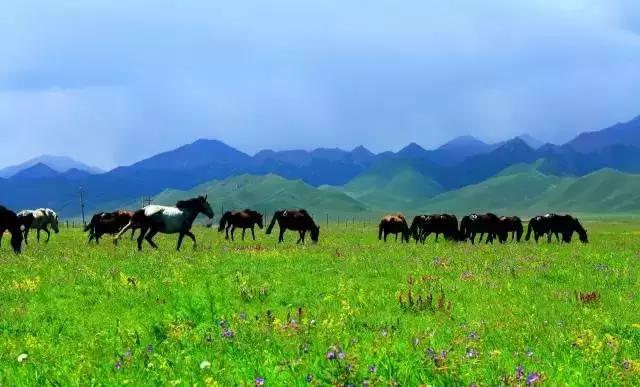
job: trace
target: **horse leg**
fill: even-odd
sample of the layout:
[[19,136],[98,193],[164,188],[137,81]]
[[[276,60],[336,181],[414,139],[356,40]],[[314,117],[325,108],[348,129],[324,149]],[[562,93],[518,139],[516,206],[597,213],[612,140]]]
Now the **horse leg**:
[[46,225],[43,229],[47,234],[47,238],[45,242],[46,243],[48,243],[50,239],[50,231],[49,231],[47,226]]
[[178,239],[177,244],[176,250],[179,251],[185,234],[183,233],[185,232],[180,232]]
[[133,240],[134,238],[135,228],[132,228],[131,233],[130,240]]
[[439,233],[436,233],[436,237],[435,240],[437,244],[438,241]]
[[252,226],[251,229],[252,237],[255,242],[255,239],[254,226]]
[[228,240],[229,238],[229,230],[231,226],[230,222],[229,224],[228,222],[227,225],[225,229],[225,235],[226,233],[225,239]]
[[25,246],[26,245],[28,245],[28,238],[29,230],[30,230],[29,228],[25,228],[24,235]]
[[297,244],[300,244],[302,240],[302,231],[299,231],[299,239],[297,240]]
[[0,229],[0,248],[1,246],[2,238],[5,230],[1,228]]
[[387,236],[388,234],[386,230],[384,232],[384,242],[388,241],[387,240]]
[[279,243],[285,242],[284,241],[284,237],[285,229],[281,227],[280,229],[279,236]]
[[234,224],[231,229],[231,239],[232,241],[236,240],[234,238],[234,234],[236,227]]
[[152,228],[149,231],[145,237],[145,238],[150,245],[155,249],[157,249],[157,246],[152,239],[158,232],[157,230]]
[[555,234],[557,242],[560,242],[559,234],[557,231]]
[[395,240],[397,243],[398,234],[399,233],[395,233]]
[[195,250],[196,246],[196,239],[194,234],[190,231],[187,231],[183,234],[189,237],[193,242],[193,247]]
[[37,232],[37,241],[39,244],[40,240],[40,230],[38,227]]
[[246,230],[244,227],[242,230],[242,241],[244,241],[245,236],[245,232]]
[[142,249],[142,243],[144,239],[147,232],[148,232],[148,228],[146,227],[141,227],[140,232],[140,234],[137,239],[138,250],[141,251]]
[[472,246],[473,245],[475,244],[475,239],[476,233],[474,232],[472,232],[470,238]]

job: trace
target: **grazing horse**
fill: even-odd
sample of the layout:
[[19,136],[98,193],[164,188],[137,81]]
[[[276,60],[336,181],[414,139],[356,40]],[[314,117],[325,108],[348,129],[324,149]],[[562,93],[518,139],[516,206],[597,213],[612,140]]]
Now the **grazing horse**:
[[[552,219],[559,215],[551,213],[541,216],[537,216],[533,218],[529,221],[526,238],[524,240],[529,241],[533,231],[535,241],[537,243],[540,237],[544,235],[548,236],[549,243],[551,239],[551,227]],[[559,234],[558,232],[554,232],[556,238],[559,243],[560,241]]]
[[154,248],[158,247],[153,241],[153,237],[158,233],[170,234],[179,233],[176,250],[179,250],[185,235],[192,239],[194,244],[194,249],[196,246],[196,238],[190,230],[197,216],[202,213],[212,220],[214,215],[213,211],[207,200],[207,196],[201,196],[191,199],[178,201],[174,207],[155,205],[150,205],[134,212],[133,216],[127,225],[119,232],[115,238],[116,241],[128,230],[135,226],[141,229],[140,235],[137,240],[138,250],[142,250],[142,243],[144,239]]
[[37,241],[40,242],[40,231],[42,230],[48,234],[45,243],[48,243],[50,239],[50,233],[48,226],[50,225],[53,230],[56,234],[59,232],[59,225],[58,216],[53,210],[46,208],[40,208],[35,210],[26,210],[20,211],[17,215],[24,229],[24,238],[25,244],[28,244],[28,236],[30,229],[35,228],[37,231]]
[[499,230],[498,223],[499,225],[499,218],[494,214],[488,213],[486,214],[473,214],[465,216],[462,218],[460,226],[460,234],[463,240],[469,239],[473,245],[474,244],[476,234],[481,234],[480,242],[482,239],[482,234],[487,234],[486,243],[492,243]]
[[588,243],[588,237],[587,232],[581,224],[578,219],[570,215],[547,214],[547,215],[535,217],[530,221],[526,240],[528,240],[532,229],[537,243],[539,237],[547,233],[547,242],[550,243],[552,238],[552,234],[555,234],[557,240],[560,241],[559,236],[561,233],[562,237],[562,242],[566,243],[570,243],[574,232],[578,233],[580,241],[584,243]]
[[19,254],[21,252],[21,248],[23,237],[21,229],[21,225],[17,216],[16,213],[10,210],[5,207],[0,205],[0,245],[4,233],[7,229],[11,234],[11,245],[13,250],[15,254]]
[[[105,234],[109,234],[113,235],[116,234],[131,221],[134,213],[131,211],[121,210],[117,210],[113,212],[101,212],[93,215],[89,223],[85,226],[84,231],[89,233],[89,243],[94,239],[98,245],[101,237]],[[133,239],[136,227],[132,225],[131,239]],[[115,239],[114,243],[118,241]]]
[[[246,209],[241,211],[228,211],[224,213],[220,220],[218,232],[222,232],[224,229],[226,233],[225,239],[229,239],[229,229],[231,229],[231,239],[234,240],[234,232],[237,227],[242,229],[242,240],[244,240],[246,228],[250,228],[253,240],[255,240],[254,228],[256,223],[261,230],[263,227],[263,215],[251,209]],[[226,231],[225,229],[226,224]]]
[[503,243],[507,242],[509,234],[511,232],[511,241],[515,240],[520,243],[523,233],[523,229],[522,222],[520,218],[516,216],[506,217],[508,216],[503,216],[499,218],[498,229],[499,227],[498,235],[500,242]]
[[392,215],[387,215],[383,217],[379,225],[379,232],[378,236],[381,241],[383,238],[386,243],[387,239],[387,234],[395,234],[396,242],[399,234],[401,234],[401,242],[409,242],[410,234],[410,230],[407,223],[406,218],[401,214],[394,214]]
[[303,209],[295,209],[291,210],[280,210],[275,212],[269,226],[266,231],[266,234],[270,234],[277,220],[279,227],[279,236],[278,241],[279,243],[284,242],[284,234],[287,229],[299,232],[298,244],[303,243],[304,245],[306,232],[310,231],[311,239],[314,244],[318,242],[320,228],[314,221],[307,211]]
[[456,215],[442,214],[433,214],[431,215],[421,215],[414,217],[410,229],[411,233],[417,244],[420,240],[423,244],[431,233],[436,233],[436,241],[437,243],[439,234],[443,234],[446,240],[457,240],[459,236],[458,223]]

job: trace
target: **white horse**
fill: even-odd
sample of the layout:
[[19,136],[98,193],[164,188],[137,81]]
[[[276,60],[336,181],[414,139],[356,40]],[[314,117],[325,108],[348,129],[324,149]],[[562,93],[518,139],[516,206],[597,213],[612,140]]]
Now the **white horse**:
[[118,234],[115,238],[115,242],[128,230],[133,227],[138,227],[142,230],[137,240],[138,250],[142,250],[142,243],[144,238],[154,248],[158,248],[152,239],[158,232],[168,234],[180,233],[177,244],[177,250],[181,248],[182,241],[185,235],[191,238],[196,246],[196,238],[190,230],[197,216],[202,213],[210,219],[214,216],[213,210],[208,202],[206,197],[199,196],[199,197],[187,200],[178,201],[175,207],[162,206],[158,205],[149,205],[135,212],[131,220]]
[[50,239],[50,233],[48,226],[50,225],[53,230],[56,234],[59,232],[59,224],[58,215],[52,209],[46,208],[40,208],[35,210],[26,210],[20,211],[17,215],[23,229],[25,244],[28,244],[28,238],[29,230],[33,228],[37,229],[37,241],[40,242],[40,231],[42,230],[47,233],[46,243],[48,243]]

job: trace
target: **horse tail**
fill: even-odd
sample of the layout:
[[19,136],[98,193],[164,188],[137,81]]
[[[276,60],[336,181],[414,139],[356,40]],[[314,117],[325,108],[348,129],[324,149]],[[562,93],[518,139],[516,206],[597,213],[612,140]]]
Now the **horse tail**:
[[114,241],[115,241],[119,240],[122,235],[133,226],[133,219],[129,221],[129,223],[122,228],[119,233],[115,236]]
[[527,233],[525,237],[525,241],[529,241],[530,239],[530,237],[534,227],[533,224],[535,222],[535,218],[533,218],[529,221],[527,229]]
[[272,230],[275,225],[276,220],[281,216],[283,212],[281,211],[275,211],[271,221],[266,231],[266,234],[271,234]]
[[420,218],[419,216],[415,216],[410,227],[410,232],[415,240],[417,241],[418,239],[418,223]]
[[220,220],[219,224],[219,228],[218,230],[219,232],[223,231],[228,219],[230,215],[230,211],[228,211],[224,213]]
[[384,221],[381,221],[379,225],[379,232],[378,237],[380,241],[382,238],[383,231],[384,227]]
[[97,221],[98,214],[94,214],[91,219],[86,225],[84,228],[84,232],[86,232],[92,229]]

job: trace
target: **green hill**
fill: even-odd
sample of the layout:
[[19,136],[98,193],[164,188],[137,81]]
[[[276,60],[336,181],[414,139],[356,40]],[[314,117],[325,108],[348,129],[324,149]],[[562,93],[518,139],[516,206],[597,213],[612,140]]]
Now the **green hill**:
[[[411,203],[419,199],[432,197],[444,191],[442,187],[432,179],[423,175],[409,160],[394,159],[376,163],[343,187],[333,187],[333,191],[341,191],[372,208],[389,210],[410,208]],[[331,192],[326,186],[322,188]]]
[[576,212],[604,214],[626,212],[640,212],[640,175],[628,174],[609,169],[603,169],[582,177],[562,177],[546,175],[538,170],[543,163],[539,162],[534,164],[512,166],[495,176],[480,183],[457,190],[445,193],[433,198],[423,205],[417,204],[413,207],[425,212],[436,212],[441,211],[459,213],[491,211],[501,213],[523,213],[527,215],[550,211],[559,212]]
[[224,180],[205,183],[186,191],[174,190],[165,190],[154,197],[154,204],[173,205],[177,200],[207,194],[216,214],[223,210],[245,208],[249,207],[268,214],[280,208],[305,208],[313,213],[345,214],[354,215],[368,212],[368,208],[363,204],[341,192],[324,191],[311,186],[299,180],[288,180],[276,175],[271,174],[262,176],[244,175],[229,178]]

